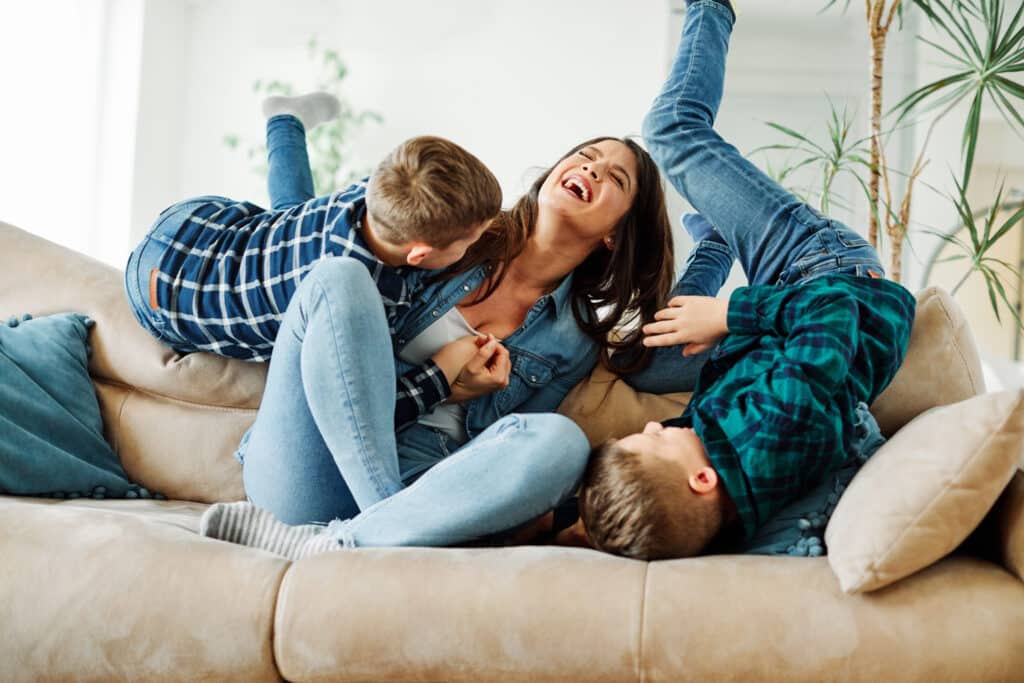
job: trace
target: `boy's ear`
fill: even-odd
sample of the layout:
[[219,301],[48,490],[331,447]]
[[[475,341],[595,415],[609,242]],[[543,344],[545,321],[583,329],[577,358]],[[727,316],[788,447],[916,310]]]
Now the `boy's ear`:
[[417,242],[418,243],[413,243],[406,256],[406,262],[412,266],[417,266],[433,251],[433,247],[426,244]]
[[717,473],[711,466],[703,466],[689,477],[688,483],[691,490],[698,494],[708,493],[715,490],[718,484],[718,478]]

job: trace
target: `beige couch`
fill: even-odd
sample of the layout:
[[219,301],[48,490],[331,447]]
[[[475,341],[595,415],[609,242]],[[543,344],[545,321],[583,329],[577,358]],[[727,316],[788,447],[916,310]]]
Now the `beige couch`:
[[[826,559],[719,556],[647,564],[580,549],[545,547],[462,549],[359,549],[291,563],[267,553],[202,538],[195,531],[206,503],[243,498],[239,466],[230,455],[259,403],[265,367],[203,355],[177,356],[150,338],[134,321],[124,299],[119,271],[0,223],[0,316],[76,310],[94,317],[92,369],[109,439],[133,479],[173,500],[65,501],[0,497],[0,682],[44,681],[608,681],[923,681],[1024,681],[1024,476],[1019,472],[987,520],[979,557],[955,555],[876,593],[852,596],[841,592]],[[935,291],[923,293],[908,364],[875,409],[889,433],[932,403],[959,400],[981,391],[976,353],[950,299]],[[678,411],[679,397],[637,397],[622,384],[598,377],[572,395],[564,407],[596,439]]]

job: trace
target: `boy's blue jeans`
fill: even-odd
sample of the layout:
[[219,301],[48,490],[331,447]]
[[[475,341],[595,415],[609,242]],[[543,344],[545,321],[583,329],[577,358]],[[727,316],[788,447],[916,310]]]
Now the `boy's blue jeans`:
[[[714,296],[728,275],[731,259],[724,258],[727,252],[739,259],[750,285],[790,284],[823,275],[843,273],[882,278],[884,271],[874,249],[859,234],[843,224],[826,217],[777,184],[729,144],[712,128],[723,94],[726,57],[734,19],[728,8],[713,0],[699,0],[688,7],[681,40],[670,74],[643,122],[643,136],[648,149],[669,182],[714,227],[716,234],[709,239],[711,249],[696,249],[672,295],[686,294]],[[638,390],[659,392],[693,390],[700,369],[710,353],[683,358],[678,347],[659,348],[650,367],[625,379]]]
[[[159,313],[150,306],[149,292],[151,271],[158,267],[169,243],[173,240],[185,218],[197,208],[211,201],[225,201],[223,196],[201,196],[181,201],[162,211],[144,239],[132,252],[126,266],[125,283],[131,310],[141,325],[165,344],[182,353],[194,351],[189,343],[174,332]],[[301,123],[293,116],[275,116],[267,121],[268,190],[272,210],[283,210],[314,198],[314,188],[305,141],[305,132]]]
[[[437,431],[415,424],[396,437],[394,429],[395,375],[392,345],[380,296],[363,264],[338,258],[320,261],[297,288],[276,338],[263,399],[254,424],[238,449],[248,498],[287,523],[331,522],[330,531],[348,546],[448,545],[475,539],[516,527],[550,510],[572,493],[583,473],[589,451],[586,435],[570,420],[555,414],[507,415],[461,448]],[[269,191],[275,210],[307,201],[313,194],[303,128],[293,117],[279,116],[268,121]]]

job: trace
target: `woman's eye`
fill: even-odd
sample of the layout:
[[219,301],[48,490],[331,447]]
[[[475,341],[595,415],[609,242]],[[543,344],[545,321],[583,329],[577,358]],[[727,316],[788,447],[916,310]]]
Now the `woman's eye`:
[[592,160],[592,157],[584,151],[579,151],[579,155],[589,160]]
[[620,177],[612,175],[612,177],[619,186],[624,189],[625,185],[624,186],[624,182]]

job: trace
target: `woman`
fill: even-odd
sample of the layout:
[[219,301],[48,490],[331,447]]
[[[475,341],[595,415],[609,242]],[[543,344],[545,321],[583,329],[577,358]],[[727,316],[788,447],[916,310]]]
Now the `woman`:
[[[640,318],[649,319],[665,300],[673,279],[671,235],[657,168],[646,152],[629,139],[599,138],[577,145],[534,183],[527,194],[499,218],[458,264],[440,274],[409,275],[415,293],[409,312],[395,323],[396,363],[382,306],[364,266],[333,258],[317,265],[296,291],[275,343],[264,397],[257,419],[240,448],[246,491],[252,503],[216,504],[203,516],[203,534],[269,549],[292,557],[344,546],[383,545],[452,545],[518,526],[550,510],[574,491],[590,451],[583,433],[570,420],[551,413],[569,391],[614,350],[625,365],[642,366],[645,355],[638,328],[615,343],[607,340],[610,329]],[[423,405],[419,420],[394,431],[394,377],[431,357],[445,370],[450,398],[441,406]],[[289,524],[332,523],[283,529],[274,516]]]

